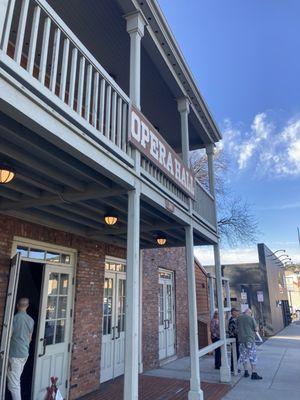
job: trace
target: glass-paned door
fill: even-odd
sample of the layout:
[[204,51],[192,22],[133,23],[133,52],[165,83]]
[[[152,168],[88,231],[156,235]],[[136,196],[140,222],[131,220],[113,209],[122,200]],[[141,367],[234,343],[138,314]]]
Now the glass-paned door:
[[175,306],[174,295],[173,272],[161,271],[159,273],[159,360],[164,359],[173,356],[175,353],[175,315],[174,308]]
[[44,274],[43,289],[41,298],[40,319],[39,323],[36,349],[37,355],[35,363],[35,368],[33,386],[33,400],[39,400],[44,396],[52,376],[58,377],[58,386],[64,398],[67,398],[67,374],[69,362],[70,350],[71,326],[72,279],[72,270],[64,267],[57,267],[50,265],[46,265]]
[[125,334],[125,302],[126,274],[121,272],[116,272],[106,271],[104,285],[103,312],[103,331],[102,338],[101,361],[101,383],[114,378],[124,373],[124,356]]

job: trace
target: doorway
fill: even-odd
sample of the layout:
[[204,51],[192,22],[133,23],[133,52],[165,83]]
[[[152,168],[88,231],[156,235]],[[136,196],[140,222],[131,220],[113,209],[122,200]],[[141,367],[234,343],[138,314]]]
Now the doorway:
[[25,365],[21,380],[22,400],[39,400],[45,397],[47,388],[50,384],[50,377],[54,376],[58,377],[58,385],[64,399],[68,398],[68,388],[72,324],[73,278],[73,256],[39,249],[34,251],[23,246],[16,248],[17,253],[12,262],[7,298],[5,317],[7,329],[2,333],[1,344],[1,350],[5,350],[1,371],[1,392],[4,400],[11,400],[10,394],[7,389],[5,391],[7,364],[13,316],[16,310],[16,301],[23,296],[29,298],[29,307],[27,311],[35,322],[32,340],[30,346],[28,359]]
[[[32,372],[34,368],[35,352],[35,347],[37,331],[37,323],[39,319],[39,313],[41,289],[43,275],[44,265],[40,263],[34,263],[26,261],[21,261],[19,276],[18,286],[17,290],[16,301],[23,297],[28,297],[30,305],[27,312],[35,322],[33,334],[29,352],[29,356],[24,369],[21,380],[21,387],[22,399],[26,400],[30,400],[32,387]],[[10,399],[10,396],[5,398]],[[15,310],[16,312],[16,305]]]
[[165,270],[159,270],[159,360],[163,360],[175,355],[175,309],[174,286],[174,277],[173,272]]
[[125,311],[126,269],[125,262],[120,260],[119,262],[111,261],[106,261],[105,266],[104,294],[103,301],[103,324],[102,335],[101,358],[101,383],[105,382],[123,374],[124,372],[124,365],[125,329]]

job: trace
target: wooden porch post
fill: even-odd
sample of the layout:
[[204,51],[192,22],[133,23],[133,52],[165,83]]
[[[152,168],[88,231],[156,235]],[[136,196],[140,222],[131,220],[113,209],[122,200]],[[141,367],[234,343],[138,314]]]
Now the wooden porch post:
[[[124,386],[124,400],[138,400],[138,383],[139,365],[142,361],[139,355],[140,347],[140,340],[139,336],[140,328],[140,318],[141,314],[140,309],[140,181],[136,179],[135,186],[135,190],[128,192],[128,215],[127,238],[127,265],[126,288],[126,313],[125,336],[125,363]],[[127,23],[127,31],[130,36],[130,98],[131,104],[140,109],[141,54],[141,40],[144,35],[144,29],[146,21],[141,13],[138,11],[125,16]],[[135,163],[135,169],[138,175],[140,174],[140,168],[141,158],[139,150],[133,149],[132,155]]]
[[182,158],[186,166],[189,166],[189,137],[188,116],[190,111],[190,107],[188,99],[186,97],[182,97],[177,100],[178,108],[179,114],[180,112],[181,122],[181,132],[182,154]]
[[125,337],[125,363],[124,386],[124,400],[138,400],[138,384],[139,362],[139,273],[140,251],[140,184],[136,181],[136,189],[128,192],[128,215],[127,238],[127,265],[126,288],[126,308]]
[[190,225],[185,228],[186,242],[186,259],[187,267],[188,289],[188,298],[189,320],[190,353],[191,367],[190,389],[188,395],[188,400],[203,400],[203,392],[200,387],[200,373],[199,358],[198,333],[197,310],[196,290],[195,275],[194,250],[193,227]]
[[[231,382],[231,374],[228,362],[227,348],[226,341],[226,333],[225,320],[223,299],[222,278],[221,268],[220,253],[219,243],[214,245],[214,253],[215,269],[216,281],[217,299],[219,316],[220,328],[220,339],[224,340],[224,344],[221,348],[221,357],[220,380],[222,382]],[[206,146],[206,150],[208,161],[208,165],[209,183],[210,193],[215,197],[215,190],[214,167],[213,161],[214,147],[213,143]],[[216,214],[216,208],[215,210],[215,216]],[[216,223],[217,226],[217,220]]]

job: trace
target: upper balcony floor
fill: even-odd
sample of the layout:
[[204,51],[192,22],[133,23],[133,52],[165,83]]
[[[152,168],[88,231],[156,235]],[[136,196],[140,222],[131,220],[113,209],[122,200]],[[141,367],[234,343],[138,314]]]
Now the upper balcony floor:
[[[193,78],[158,6],[156,1],[113,0],[62,2],[58,0],[8,0],[3,2],[0,20],[1,48],[1,79],[19,88],[45,104],[54,113],[62,117],[85,135],[101,151],[112,155],[121,168],[117,169],[118,178],[122,180],[122,167],[140,178],[175,206],[183,210],[215,235],[217,231],[214,198],[192,175],[186,162],[182,161],[182,155],[188,151],[208,147],[220,139],[220,134],[198,90]],[[143,17],[145,27],[141,36],[140,54],[135,54],[132,48],[129,19],[138,10]],[[132,100],[131,86],[136,78],[132,71],[132,62],[140,55],[140,80],[138,84],[140,92],[138,108]],[[139,146],[132,138],[139,129],[140,138],[143,143]],[[185,110],[179,107],[185,98]],[[18,102],[15,98],[14,108],[18,109]],[[7,106],[0,110],[7,114]],[[76,147],[76,136],[72,145]],[[6,101],[2,95],[2,105]],[[170,156],[173,164],[168,163]],[[134,118],[137,114],[139,123]]]

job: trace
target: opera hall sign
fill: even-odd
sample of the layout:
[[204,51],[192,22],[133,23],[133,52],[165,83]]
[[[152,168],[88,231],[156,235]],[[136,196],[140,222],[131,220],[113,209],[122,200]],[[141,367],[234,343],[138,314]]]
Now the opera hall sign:
[[194,199],[195,191],[195,178],[191,170],[185,166],[182,160],[140,111],[133,107],[131,108],[131,120],[128,141],[135,147],[148,159],[164,173],[169,179],[189,196]]

